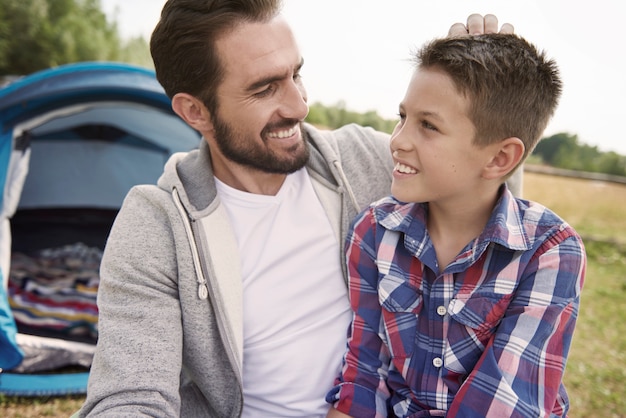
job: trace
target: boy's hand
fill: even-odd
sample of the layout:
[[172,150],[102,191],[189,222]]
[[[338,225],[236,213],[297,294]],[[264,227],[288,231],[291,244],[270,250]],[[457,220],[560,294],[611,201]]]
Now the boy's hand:
[[[456,23],[451,26],[448,33],[448,36],[455,36],[474,35],[498,32],[498,21],[497,16],[490,14],[483,16],[479,14],[471,14],[467,20],[467,25],[460,23]],[[510,33],[514,33],[514,27],[508,23],[504,23],[500,29],[499,32],[508,34]]]

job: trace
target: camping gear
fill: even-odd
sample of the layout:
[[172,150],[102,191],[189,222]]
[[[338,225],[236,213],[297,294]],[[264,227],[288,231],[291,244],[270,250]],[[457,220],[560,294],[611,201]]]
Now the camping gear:
[[197,148],[201,136],[174,114],[170,102],[151,70],[120,63],[106,62],[88,62],[66,65],[38,72],[14,81],[0,89],[0,183],[3,191],[0,195],[0,394],[30,396],[85,393],[89,366],[97,335],[97,309],[95,301],[97,291],[99,261],[109,230],[127,192],[133,185],[156,182],[166,161],[173,153]]

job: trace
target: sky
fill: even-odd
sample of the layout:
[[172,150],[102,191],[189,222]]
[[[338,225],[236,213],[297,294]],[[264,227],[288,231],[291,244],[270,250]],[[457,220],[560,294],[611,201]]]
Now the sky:
[[[516,32],[546,52],[559,66],[564,86],[560,104],[543,136],[564,132],[578,137],[580,143],[596,146],[602,151],[612,151],[626,155],[626,117],[626,32],[623,28],[626,21],[626,9],[614,0],[601,0],[579,3],[566,0],[440,0],[427,2],[411,0],[284,0],[283,13],[293,29],[305,61],[302,74],[310,103],[320,102],[326,105],[334,105],[343,102],[348,110],[363,112],[373,110],[385,118],[396,118],[399,103],[404,96],[412,71],[411,52],[432,38],[446,35],[449,28],[454,22],[465,22],[469,13],[495,14],[501,22],[513,23]],[[116,21],[122,37],[144,36],[148,40],[158,20],[164,0],[101,0],[102,8],[108,16]]]

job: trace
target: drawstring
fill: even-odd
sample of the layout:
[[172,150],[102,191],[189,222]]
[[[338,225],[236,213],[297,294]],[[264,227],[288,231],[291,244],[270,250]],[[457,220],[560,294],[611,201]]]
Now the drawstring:
[[345,186],[345,189],[347,192],[353,205],[358,213],[361,209],[359,206],[355,196],[349,183],[342,168],[341,164],[338,160],[334,160],[333,163],[335,166]]
[[172,191],[173,200],[183,219],[183,222],[190,244],[194,266],[196,271],[196,275],[198,284],[198,296],[202,301],[208,298],[208,289],[206,280],[204,277],[201,266],[200,259],[189,220],[186,212],[183,206],[176,188],[175,187]]

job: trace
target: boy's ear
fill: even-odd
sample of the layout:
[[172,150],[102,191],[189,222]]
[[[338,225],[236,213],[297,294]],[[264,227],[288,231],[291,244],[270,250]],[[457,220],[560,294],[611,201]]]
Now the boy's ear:
[[193,128],[202,133],[213,130],[213,125],[211,121],[211,117],[205,105],[198,98],[186,93],[177,93],[172,99],[172,108],[176,114],[180,117],[189,125]]
[[483,169],[483,177],[487,179],[496,179],[504,177],[510,173],[520,162],[524,156],[525,146],[523,142],[518,137],[509,137],[499,142],[494,149],[493,157]]

